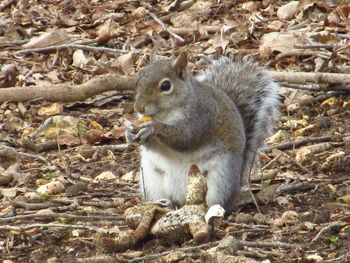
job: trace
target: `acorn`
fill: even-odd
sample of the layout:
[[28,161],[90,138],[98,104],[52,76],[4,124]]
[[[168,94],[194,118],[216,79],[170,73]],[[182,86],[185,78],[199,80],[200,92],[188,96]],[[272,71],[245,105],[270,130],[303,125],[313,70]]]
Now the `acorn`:
[[143,116],[143,117],[138,120],[137,120],[133,123],[135,131],[137,132],[141,129],[140,126],[142,123],[146,123],[152,121],[153,121],[153,117],[151,116]]

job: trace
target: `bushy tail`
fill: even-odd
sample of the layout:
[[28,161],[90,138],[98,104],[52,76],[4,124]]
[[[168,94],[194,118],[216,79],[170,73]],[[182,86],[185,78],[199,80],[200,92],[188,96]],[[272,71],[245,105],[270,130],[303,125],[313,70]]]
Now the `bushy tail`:
[[269,76],[263,69],[254,65],[251,60],[234,57],[224,57],[213,61],[211,66],[198,78],[201,81],[205,80],[205,82],[214,87],[223,88],[234,102],[242,115],[246,133],[246,144],[244,156],[244,171],[242,175],[242,184],[246,182],[246,176],[249,172],[251,167],[255,167],[256,161],[255,154],[258,148],[264,146],[266,138],[271,135],[274,122],[279,118],[279,107],[281,100],[278,90],[279,86]]

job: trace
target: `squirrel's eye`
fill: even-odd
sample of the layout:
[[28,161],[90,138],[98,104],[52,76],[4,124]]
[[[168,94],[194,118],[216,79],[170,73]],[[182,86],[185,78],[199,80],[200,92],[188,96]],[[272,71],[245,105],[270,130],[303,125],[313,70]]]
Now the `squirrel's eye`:
[[164,92],[166,92],[170,90],[171,88],[171,82],[169,80],[165,80],[161,83],[160,88],[160,90]]

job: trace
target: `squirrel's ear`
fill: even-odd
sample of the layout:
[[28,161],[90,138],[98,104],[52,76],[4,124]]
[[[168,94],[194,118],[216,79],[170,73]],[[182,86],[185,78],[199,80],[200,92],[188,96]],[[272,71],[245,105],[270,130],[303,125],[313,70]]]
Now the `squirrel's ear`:
[[153,52],[150,54],[150,62],[155,62],[159,60],[157,53],[155,51],[151,51]]
[[180,78],[184,79],[186,73],[187,63],[187,53],[184,51],[183,50],[174,62],[173,65],[175,69],[177,74],[178,74]]

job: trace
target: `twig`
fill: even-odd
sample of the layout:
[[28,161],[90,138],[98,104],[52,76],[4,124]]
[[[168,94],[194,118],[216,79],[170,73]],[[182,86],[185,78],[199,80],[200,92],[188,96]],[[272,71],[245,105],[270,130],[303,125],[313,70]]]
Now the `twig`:
[[75,220],[103,220],[107,220],[118,221],[123,219],[122,216],[118,215],[105,216],[99,215],[87,215],[85,216],[81,215],[77,215],[65,213],[55,213],[51,214],[47,213],[48,214],[37,214],[17,215],[18,216],[0,218],[0,222],[4,223],[7,222],[11,222],[11,221],[37,218],[46,219],[61,218],[65,218]]
[[122,262],[122,260],[118,261],[118,259],[119,259],[117,255],[109,256],[111,255],[95,255],[95,256],[80,258],[76,258],[76,262],[79,263],[107,263]]
[[78,44],[63,44],[61,45],[57,45],[45,47],[28,49],[17,51],[19,53],[28,53],[41,52],[54,51],[62,49],[79,49],[89,51],[100,52],[104,52],[119,53],[126,54],[130,51],[117,49],[102,47],[94,47]]
[[260,150],[264,152],[269,152],[274,149],[285,150],[290,149],[301,146],[306,144],[311,143],[327,142],[332,141],[332,137],[330,136],[322,136],[320,137],[311,137],[305,138],[295,141],[291,142],[287,142],[272,146],[261,148]]
[[275,63],[285,57],[290,56],[315,56],[319,57],[323,59],[328,59],[332,55],[325,52],[316,51],[308,50],[304,50],[300,49],[298,50],[292,50],[288,52],[284,52],[277,55],[274,61],[274,63]]
[[275,163],[280,157],[280,155],[278,155],[274,157],[271,161],[261,168],[262,172],[263,171],[267,169]]
[[275,241],[277,242],[257,242],[241,241],[241,242],[243,246],[256,247],[264,247],[281,248],[285,248],[289,249],[291,248],[295,248],[298,246],[294,244],[292,244],[281,242]]
[[47,128],[53,121],[53,117],[50,117],[44,121],[36,130],[29,135],[28,134],[28,139],[32,140],[35,137],[41,132]]
[[293,83],[304,84],[308,82],[313,83],[325,83],[340,84],[338,83],[345,84],[350,84],[350,74],[332,73],[326,73],[320,72],[316,73],[310,72],[283,72],[269,71],[269,73],[272,77],[275,80],[279,82],[284,82]]
[[345,91],[350,92],[350,86],[340,85],[332,85],[332,86],[324,84],[299,84],[293,83],[281,82],[280,84],[285,87],[297,89],[312,91],[318,92],[319,91]]
[[324,48],[329,49],[333,49],[342,47],[342,45],[338,44],[307,44],[303,45],[296,45],[295,48],[307,49]]
[[[0,47],[15,46],[22,45],[29,42],[29,40],[19,40],[15,41],[6,41],[0,42]],[[1,10],[1,6],[0,8]]]
[[34,224],[19,226],[9,226],[11,225],[0,226],[0,230],[17,231],[25,231],[34,228],[43,227],[48,228],[46,227],[63,228],[69,228],[86,229],[99,232],[100,231],[104,231],[103,229],[91,226],[77,225],[62,224],[52,223],[46,224],[40,223],[36,223],[38,224]]
[[16,155],[21,156],[25,158],[30,158],[37,159],[43,162],[47,162],[46,158],[43,157],[39,155],[25,153],[16,151],[14,148],[7,146],[2,145],[1,144],[0,149],[4,149],[7,150]]
[[59,146],[59,144],[57,140],[51,140],[46,142],[40,143],[37,144],[33,142],[26,138],[22,140],[22,143],[25,148],[26,146],[26,148],[38,153],[45,151],[52,150],[57,150]]
[[314,102],[323,101],[329,98],[338,96],[345,95],[348,93],[344,91],[334,91],[332,92],[331,92],[324,94],[318,96],[314,98]]
[[342,34],[337,34],[338,37],[344,39],[350,39],[350,35]]
[[127,261],[130,263],[134,263],[144,261],[149,261],[154,259],[157,258],[165,256],[171,253],[176,251],[191,252],[195,251],[199,249],[209,248],[210,247],[215,246],[219,244],[219,241],[218,241],[207,244],[203,244],[195,246],[182,248],[174,249],[159,253],[149,255],[132,259],[132,260]]
[[230,226],[233,226],[246,229],[253,229],[266,230],[270,230],[271,228],[270,226],[266,225],[257,225],[255,224],[253,225],[241,223],[234,223],[227,221],[225,221],[225,225],[226,224]]
[[163,29],[167,32],[172,36],[182,42],[186,41],[180,36],[176,34],[163,23],[156,15],[149,11],[148,10],[149,15],[159,24],[163,27]]
[[321,235],[330,230],[334,228],[340,228],[348,224],[346,224],[346,223],[338,221],[334,221],[336,222],[333,222],[326,226],[322,228],[316,236],[311,240],[311,244],[312,244],[319,240],[321,236]]
[[305,20],[297,24],[292,25],[287,28],[290,30],[294,30],[299,29],[304,27],[310,23],[310,20],[308,19]]
[[315,185],[311,183],[307,182],[296,182],[298,183],[293,183],[285,185],[281,185],[276,189],[275,194],[277,196],[278,196],[285,192],[289,192],[291,191],[305,189],[309,189],[315,187]]

